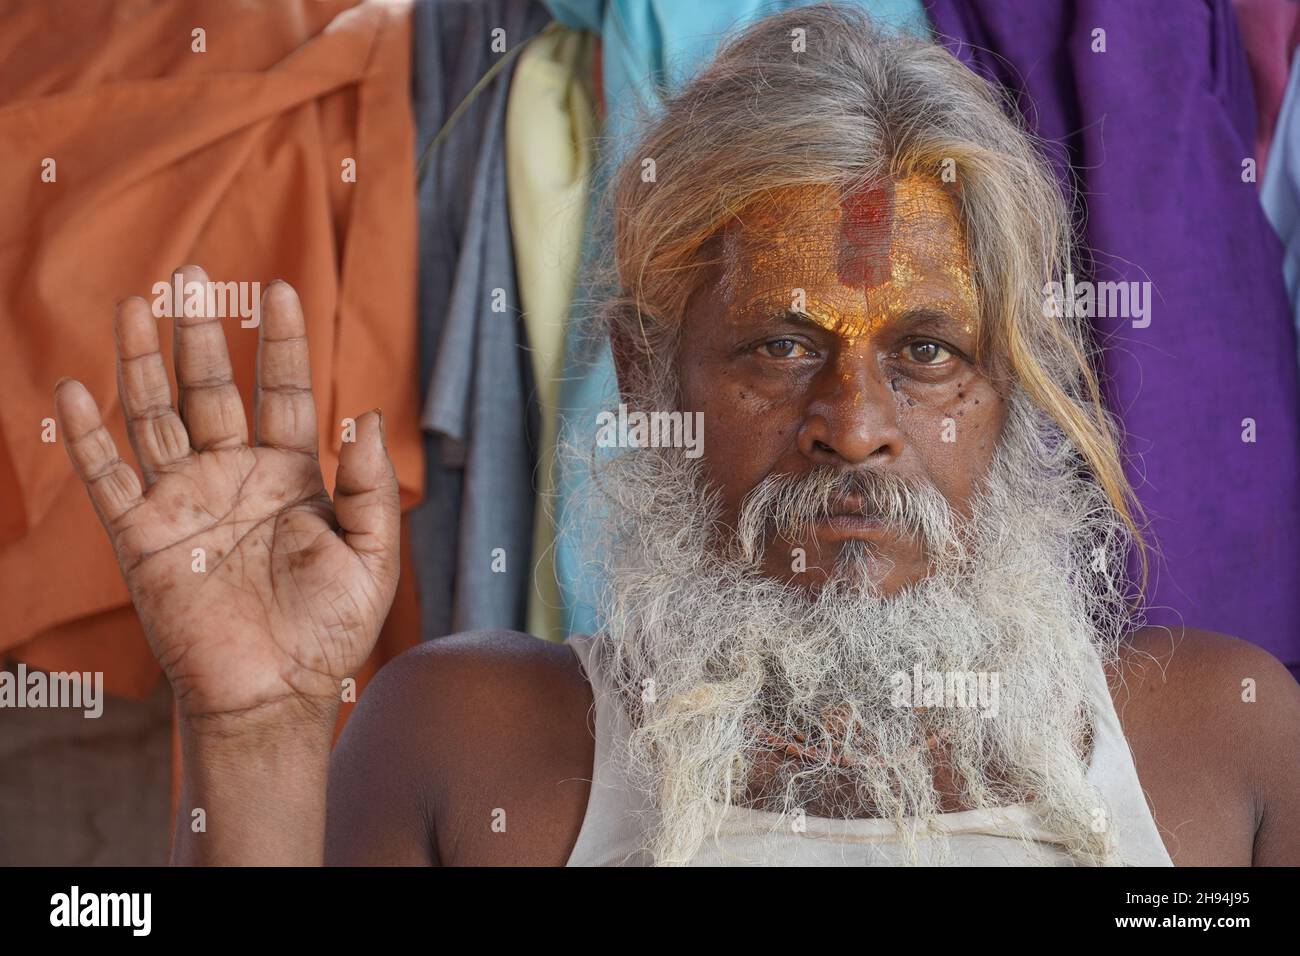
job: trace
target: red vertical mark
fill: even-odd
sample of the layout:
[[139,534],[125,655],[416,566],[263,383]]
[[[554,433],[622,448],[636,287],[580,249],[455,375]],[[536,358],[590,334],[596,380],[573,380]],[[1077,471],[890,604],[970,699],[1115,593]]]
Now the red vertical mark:
[[842,213],[837,264],[837,277],[843,285],[869,290],[888,281],[891,275],[889,256],[892,243],[895,197],[894,187],[891,181],[883,186],[858,191],[843,197],[841,204]]

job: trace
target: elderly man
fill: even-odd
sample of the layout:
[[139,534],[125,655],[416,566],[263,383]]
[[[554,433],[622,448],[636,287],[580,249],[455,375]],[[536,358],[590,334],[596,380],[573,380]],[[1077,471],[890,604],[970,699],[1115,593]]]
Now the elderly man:
[[[1300,862],[1300,688],[1270,656],[1231,637],[1141,628],[1125,559],[1141,538],[1081,327],[1044,307],[1043,289],[1070,270],[1069,217],[1052,178],[993,92],[938,47],[879,35],[854,11],[813,7],[761,21],[732,42],[668,109],[613,184],[617,297],[604,308],[624,401],[633,411],[688,413],[704,423],[703,452],[634,440],[613,458],[594,460],[592,561],[605,572],[601,633],[554,645],[513,633],[463,634],[421,646],[388,666],[366,693],[331,760],[330,739],[343,681],[368,655],[393,597],[398,565],[398,497],[378,411],[361,415],[344,447],[332,501],[319,473],[303,319],[294,290],[279,282],[265,292],[252,442],[217,319],[176,318],[179,413],[172,408],[154,317],[141,298],[118,306],[119,387],[143,481],[118,456],[86,389],[65,379],[55,390],[63,436],[107,530],[182,715],[184,785],[175,835],[178,863],[617,864],[630,863],[1275,864]],[[207,552],[206,572],[192,571],[194,548]],[[203,833],[190,827],[194,807],[207,813]]]

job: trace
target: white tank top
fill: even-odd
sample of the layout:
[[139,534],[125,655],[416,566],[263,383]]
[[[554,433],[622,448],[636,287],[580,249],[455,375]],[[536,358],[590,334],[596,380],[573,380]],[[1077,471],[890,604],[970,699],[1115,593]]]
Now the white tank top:
[[[707,838],[691,865],[817,865],[886,866],[906,863],[900,833],[892,821],[865,818],[848,820],[806,817],[798,833],[788,819],[771,812],[735,807],[727,810],[716,836]],[[605,683],[598,658],[603,642],[590,636],[577,634],[568,639],[592,687],[595,722],[595,747],[592,786],[583,823],[567,866],[649,865],[644,825],[652,811],[646,806],[644,794],[629,784],[618,757],[631,729],[625,714]],[[963,866],[1074,865],[1057,835],[1044,827],[1035,809],[1027,805],[939,814],[929,831],[915,833],[921,862]],[[1097,659],[1091,687],[1100,698],[1088,779],[1104,797],[1110,824],[1117,829],[1119,856],[1126,865],[1173,866],[1149,808],[1107,687],[1103,668]]]

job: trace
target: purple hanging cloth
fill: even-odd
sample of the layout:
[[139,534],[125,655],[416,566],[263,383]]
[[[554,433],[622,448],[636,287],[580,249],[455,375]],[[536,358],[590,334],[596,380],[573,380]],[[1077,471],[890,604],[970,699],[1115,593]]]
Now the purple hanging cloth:
[[1124,424],[1130,477],[1150,519],[1149,532],[1157,547],[1147,597],[1151,624],[1181,624],[1232,634],[1260,645],[1293,667],[1300,662],[1300,404],[1297,393],[1296,342],[1281,270],[1282,250],[1261,210],[1249,168],[1255,148],[1255,106],[1250,73],[1228,0],[1035,0],[926,0],[935,31],[962,62],[1011,91],[1032,128],[1046,140],[1062,186],[1078,178],[1080,219],[1094,262],[1091,281],[1151,282],[1147,317],[1094,318],[1111,405]]

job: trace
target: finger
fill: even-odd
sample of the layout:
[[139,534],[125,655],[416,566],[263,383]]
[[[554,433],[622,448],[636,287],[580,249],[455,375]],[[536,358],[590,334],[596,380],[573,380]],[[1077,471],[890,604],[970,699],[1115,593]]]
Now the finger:
[[141,484],[133,469],[119,456],[112,438],[103,424],[98,406],[83,384],[71,379],[63,379],[56,385],[54,398],[57,423],[75,470],[85,485],[98,515],[111,536],[115,536],[117,523],[130,510],[143,502]]
[[377,410],[368,412],[356,421],[356,441],[344,443],[340,455],[335,492],[335,514],[348,544],[362,559],[377,578],[397,581],[400,522],[400,504],[396,476],[383,441],[381,415]]
[[172,405],[170,384],[159,348],[157,322],[145,300],[136,295],[118,304],[115,321],[115,335],[118,357],[118,390],[126,416],[129,437],[144,476],[146,486],[153,484],[160,475],[189,460],[192,451],[185,427]]
[[[226,341],[220,318],[208,314],[207,302],[208,276],[198,266],[185,266],[178,270],[182,277],[184,295],[174,308],[174,358],[181,417],[188,429],[190,444],[197,451],[241,446],[247,443],[248,433],[242,400],[234,383]],[[198,315],[186,315],[191,283],[199,283],[204,294],[193,299],[202,300]]]
[[305,322],[298,296],[288,283],[278,280],[270,285],[263,296],[257,362],[257,387],[254,403],[255,440],[260,444],[304,453],[316,457],[318,440],[316,410],[311,389],[311,376]]

